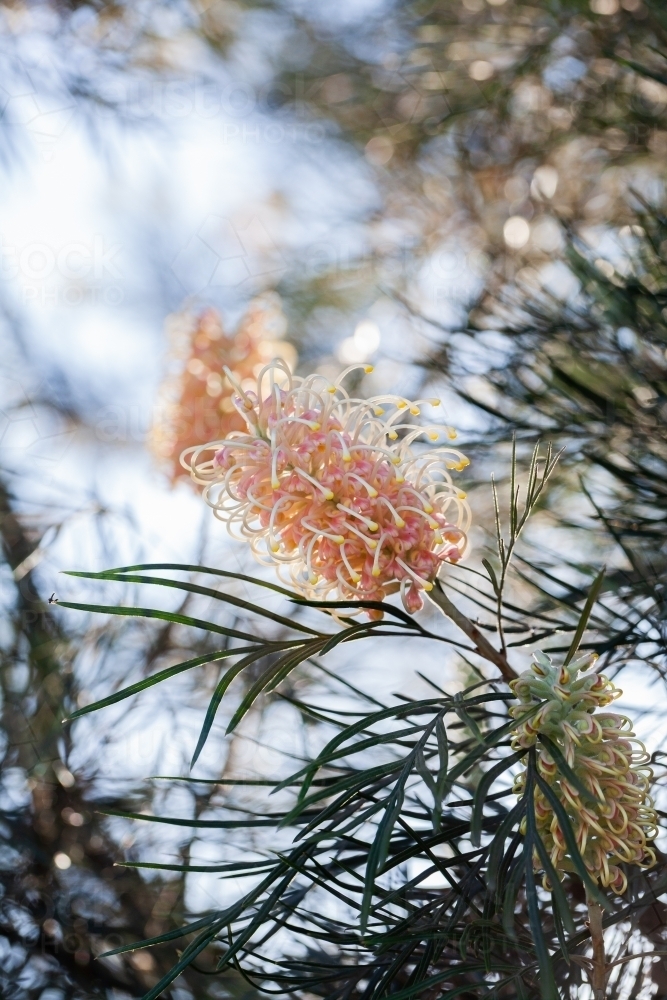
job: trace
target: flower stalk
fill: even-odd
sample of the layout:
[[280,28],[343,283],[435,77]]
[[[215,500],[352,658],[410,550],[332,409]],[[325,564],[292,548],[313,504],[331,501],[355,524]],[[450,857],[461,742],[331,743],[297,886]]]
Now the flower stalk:
[[602,907],[596,902],[587,896],[588,912],[588,925],[591,936],[592,950],[593,951],[590,975],[590,982],[593,992],[593,1000],[604,1000],[606,993],[607,965],[606,961],[602,920]]

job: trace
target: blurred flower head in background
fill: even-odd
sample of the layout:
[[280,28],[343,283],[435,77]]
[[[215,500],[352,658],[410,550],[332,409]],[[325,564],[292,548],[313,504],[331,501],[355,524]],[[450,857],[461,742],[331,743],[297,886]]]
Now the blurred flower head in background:
[[250,390],[229,370],[228,377],[235,386],[234,405],[247,424],[247,432],[231,432],[227,437],[187,449],[181,459],[218,517],[242,538],[251,539],[254,553],[272,563],[289,566],[291,586],[308,598],[380,600],[398,589],[408,611],[422,608],[422,591],[429,591],[443,561],[458,562],[465,548],[470,515],[464,492],[453,484],[450,472],[463,470],[469,460],[449,444],[420,449],[416,443],[423,437],[434,443],[457,436],[449,425],[417,426],[412,418],[420,415],[420,404],[440,405],[439,400],[410,401],[396,396],[381,396],[366,400],[350,398],[340,382],[356,366],[346,369],[333,384],[317,373],[304,379],[292,376],[288,364],[278,360],[264,367]]
[[169,316],[166,324],[171,346],[167,374],[159,390],[155,419],[150,434],[150,447],[174,483],[189,474],[179,462],[180,453],[187,447],[245,429],[245,422],[231,399],[235,391],[223,371],[227,366],[241,387],[248,382],[254,387],[257,374],[269,360],[280,354],[292,369],[297,361],[293,346],[281,339],[287,325],[277,293],[266,293],[252,300],[233,334],[226,334],[220,314],[213,308],[207,308],[197,314],[187,309]]

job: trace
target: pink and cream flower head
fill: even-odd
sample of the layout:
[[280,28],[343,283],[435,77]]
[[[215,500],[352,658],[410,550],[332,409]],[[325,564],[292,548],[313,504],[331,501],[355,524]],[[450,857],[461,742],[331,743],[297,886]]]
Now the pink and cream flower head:
[[396,395],[354,400],[341,386],[342,379],[358,365],[347,369],[332,383],[319,373],[303,378],[293,376],[284,361],[276,360],[263,367],[251,389],[247,380],[241,385],[225,370],[236,390],[234,403],[249,429],[184,451],[180,460],[197,484],[204,486],[203,496],[233,535],[249,540],[259,559],[286,567],[294,590],[310,599],[379,601],[399,589],[405,607],[413,612],[423,607],[422,591],[429,591],[443,562],[458,562],[465,548],[470,515],[464,492],[452,483],[452,476],[470,463],[451,443],[456,433],[447,425],[416,425],[422,403],[440,405],[438,400],[409,401]]

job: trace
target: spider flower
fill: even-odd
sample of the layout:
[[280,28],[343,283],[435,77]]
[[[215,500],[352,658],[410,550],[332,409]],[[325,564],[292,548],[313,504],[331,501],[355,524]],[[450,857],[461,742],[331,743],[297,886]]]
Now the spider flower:
[[[442,562],[458,562],[465,548],[470,516],[464,493],[453,484],[451,473],[463,469],[469,461],[450,444],[456,433],[447,425],[419,426],[415,422],[421,402],[440,403],[436,399],[412,402],[396,396],[383,396],[364,400],[351,398],[340,383],[358,365],[347,369],[333,384],[320,374],[296,378],[282,359],[263,367],[252,390],[239,383],[231,372],[226,372],[236,391],[234,402],[248,429],[185,451],[181,458],[216,514],[237,537],[250,539],[256,556],[287,569],[293,589],[309,599],[380,600],[399,589],[406,609],[414,612],[423,606],[422,590],[430,590]],[[421,448],[418,443],[425,437],[432,447]]]
[[221,438],[233,431],[243,430],[246,423],[233,404],[233,388],[226,379],[223,368],[228,365],[238,383],[254,378],[259,370],[278,353],[288,356],[291,367],[296,359],[292,346],[278,339],[286,326],[278,295],[267,293],[252,301],[234,333],[225,334],[219,313],[210,307],[197,314],[187,311],[171,315],[166,324],[171,342],[167,375],[160,388],[155,420],[150,435],[152,451],[164,465],[173,483],[188,474],[179,461],[180,454],[189,444],[202,444],[214,437]]
[[[537,713],[517,727],[513,734],[513,749],[536,747],[538,772],[559,799],[570,821],[581,856],[592,878],[621,894],[627,888],[627,879],[617,863],[631,863],[647,869],[655,864],[656,856],[650,844],[657,835],[657,817],[648,792],[653,775],[647,764],[650,759],[643,744],[635,738],[630,718],[602,710],[623,693],[606,677],[589,669],[598,657],[590,653],[566,666],[556,666],[544,652],[535,652],[533,666],[509,684],[521,703],[510,710],[514,718],[523,716],[530,707],[542,704]],[[538,786],[534,795],[536,827],[557,872],[575,872],[562,828],[549,800]],[[556,762],[539,739],[542,734],[560,749],[562,756],[591,797],[585,797],[560,771]],[[523,795],[526,775],[524,771],[515,782],[514,791]],[[537,870],[542,866],[536,853],[533,861]],[[543,884],[548,890],[549,884],[545,875]]]

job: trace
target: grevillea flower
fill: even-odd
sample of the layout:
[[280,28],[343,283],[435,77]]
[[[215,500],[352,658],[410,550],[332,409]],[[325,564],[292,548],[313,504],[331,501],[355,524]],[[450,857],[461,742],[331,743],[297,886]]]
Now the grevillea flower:
[[[600,883],[622,894],[627,886],[627,878],[615,862],[633,863],[647,869],[656,863],[655,853],[649,844],[657,835],[657,817],[649,794],[652,772],[646,765],[650,758],[643,744],[635,739],[630,718],[609,712],[598,712],[622,694],[605,676],[589,670],[597,658],[595,654],[588,654],[566,666],[556,667],[544,652],[536,652],[533,666],[509,684],[521,703],[510,710],[515,718],[525,714],[529,707],[544,703],[534,716],[517,727],[513,734],[513,748],[536,747],[538,771],[558,797],[569,817],[580,853],[591,876]],[[557,872],[575,871],[560,824],[548,799],[537,786],[534,797],[536,825]],[[542,733],[558,747],[569,766],[594,799],[584,799],[576,787],[566,780],[546,748],[537,741]],[[517,777],[515,792],[523,795],[526,772]],[[536,853],[534,866],[539,870],[540,862]]]
[[197,315],[187,311],[170,316],[167,322],[170,346],[167,376],[160,387],[154,424],[150,436],[150,444],[154,453],[165,466],[172,482],[188,474],[179,461],[180,454],[188,445],[202,444],[213,438],[222,438],[231,432],[245,429],[245,421],[234,405],[232,397],[234,391],[224,374],[224,365],[231,369],[237,382],[254,379],[260,369],[278,353],[287,358],[293,368],[296,358],[293,347],[278,339],[284,332],[286,324],[278,295],[268,293],[252,301],[234,333],[226,336],[219,313],[210,307]]
[[422,608],[422,590],[429,590],[442,562],[458,562],[464,550],[470,517],[464,493],[452,483],[451,472],[463,469],[469,461],[447,443],[420,450],[418,443],[423,437],[434,443],[457,435],[447,425],[417,426],[412,418],[418,416],[420,402],[440,403],[436,400],[410,402],[395,395],[353,400],[341,386],[342,378],[359,365],[346,369],[333,385],[321,375],[295,378],[281,359],[266,366],[259,374],[253,391],[238,383],[231,371],[226,373],[236,389],[234,402],[248,429],[185,451],[181,459],[218,517],[242,538],[250,538],[256,555],[287,568],[295,590],[308,598],[380,600],[398,589],[408,611]]

